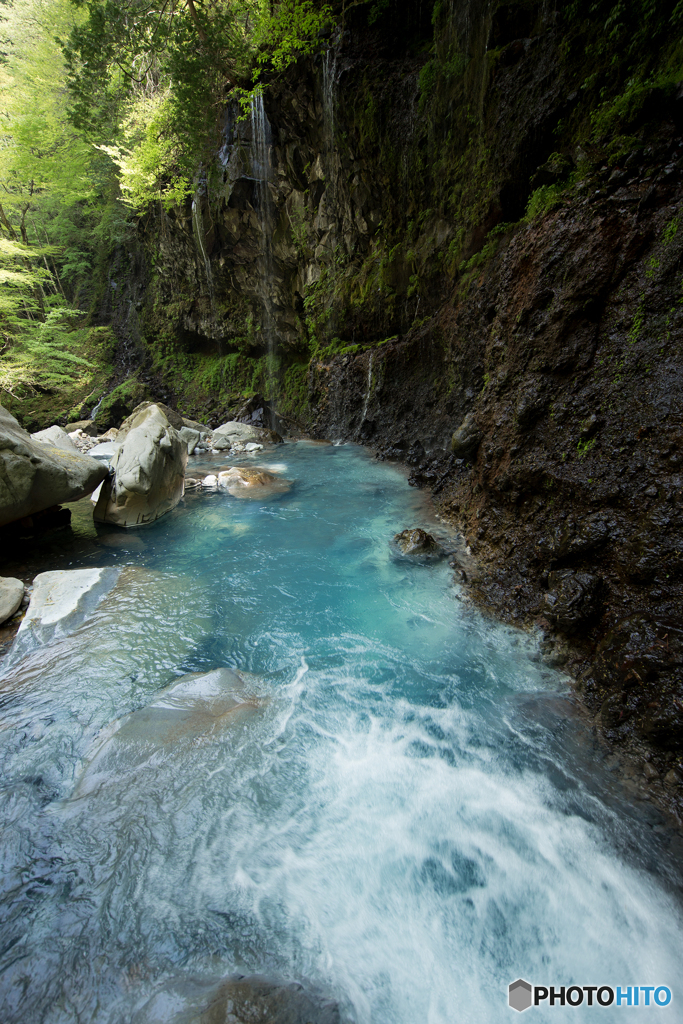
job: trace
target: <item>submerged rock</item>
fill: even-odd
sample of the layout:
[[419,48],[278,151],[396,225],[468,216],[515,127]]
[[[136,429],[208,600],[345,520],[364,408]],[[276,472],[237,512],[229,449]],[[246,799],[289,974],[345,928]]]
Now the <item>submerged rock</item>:
[[75,570],[58,570],[42,573],[35,577],[30,602],[8,657],[8,662],[12,663],[37,648],[69,634],[79,627],[92,612],[99,602],[114,587],[119,575],[119,570],[114,568],[94,568]]
[[0,577],[0,624],[13,616],[21,605],[25,590],[24,584],[22,581],[12,577]]
[[91,493],[106,475],[106,467],[76,450],[68,451],[54,445],[34,441],[13,416],[0,405],[0,526],[27,517],[64,502],[75,501]]
[[123,444],[112,459],[113,478],[104,481],[94,512],[94,520],[124,527],[135,527],[152,522],[176,506],[184,494],[184,473],[188,455],[187,447],[167,418],[161,406],[149,405],[133,417],[136,425],[127,431]]
[[247,976],[235,975],[219,982],[192,978],[172,982],[159,991],[133,1019],[133,1024],[340,1024],[340,1011],[337,1003],[312,989],[308,990],[295,981],[289,983],[259,975]]
[[240,498],[259,498],[289,491],[291,487],[291,482],[260,468],[240,467],[232,467],[217,474],[217,485],[234,496]]
[[177,753],[179,744],[192,744],[209,741],[211,737],[242,724],[258,710],[263,702],[253,692],[254,684],[228,668],[220,667],[207,672],[187,674],[157,694],[153,702],[113,722],[98,738],[87,756],[87,765],[74,794],[77,799],[90,794],[114,776],[118,776],[146,762],[151,752],[163,748]]
[[409,556],[426,556],[437,557],[443,554],[442,549],[432,535],[420,528],[405,530],[395,535],[392,542],[401,554]]

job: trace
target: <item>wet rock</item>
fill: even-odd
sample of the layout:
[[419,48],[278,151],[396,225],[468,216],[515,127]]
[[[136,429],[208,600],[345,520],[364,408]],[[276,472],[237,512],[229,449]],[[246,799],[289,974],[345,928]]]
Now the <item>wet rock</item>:
[[292,483],[261,468],[239,467],[232,467],[217,473],[217,484],[219,488],[226,490],[235,497],[242,498],[254,498],[258,499],[289,491]]
[[549,590],[544,599],[545,605],[544,614],[564,632],[573,632],[592,616],[596,614],[598,602],[599,579],[592,574],[567,570],[550,572],[548,579]]
[[92,613],[99,602],[114,586],[120,571],[111,567],[76,570],[59,570],[42,573],[35,577],[28,609],[22,621],[8,659],[8,664],[12,664],[36,648],[68,635],[80,626]]
[[521,427],[526,428],[530,427],[541,416],[545,408],[546,400],[537,388],[533,387],[522,393],[515,407],[515,415],[518,423]]
[[221,980],[193,978],[178,979],[167,984],[151,998],[133,1019],[133,1024],[340,1024],[341,1019],[338,1003],[311,987],[307,989],[297,982],[288,982],[260,975],[246,976],[237,974]]
[[458,429],[453,433],[451,441],[451,450],[456,457],[461,457],[472,456],[476,451],[483,437],[483,433],[471,415],[467,415]]
[[537,557],[555,561],[584,554],[602,548],[609,539],[610,533],[607,518],[602,514],[598,514],[579,520],[569,519],[555,528],[553,532],[540,537],[535,547]]
[[106,467],[75,450],[71,451],[34,441],[12,416],[0,405],[0,526],[27,517],[64,502],[75,501],[92,492],[106,474]]
[[65,430],[55,424],[53,426],[35,433],[31,434],[31,439],[40,443],[53,446],[67,452],[74,452],[78,453],[78,449]]
[[595,435],[599,427],[599,422],[598,417],[594,414],[592,414],[581,423],[579,434],[582,440],[589,440]]
[[432,535],[420,528],[404,530],[393,537],[393,544],[401,554],[408,556],[437,556],[444,553]]
[[22,581],[12,577],[0,577],[0,624],[13,616],[21,605],[24,596],[25,588]]
[[152,522],[176,506],[184,494],[184,475],[187,458],[187,448],[177,432],[170,424],[161,406],[149,405],[134,416],[135,426],[123,434],[125,441],[112,460],[113,477],[104,481],[94,512],[95,521],[125,527],[136,527]]

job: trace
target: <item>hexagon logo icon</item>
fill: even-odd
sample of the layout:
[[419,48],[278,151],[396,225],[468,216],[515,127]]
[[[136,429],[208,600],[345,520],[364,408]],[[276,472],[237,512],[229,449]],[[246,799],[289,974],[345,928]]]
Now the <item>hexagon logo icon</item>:
[[509,985],[509,1006],[517,1011],[521,1012],[529,1008],[532,1004],[532,985],[520,978]]

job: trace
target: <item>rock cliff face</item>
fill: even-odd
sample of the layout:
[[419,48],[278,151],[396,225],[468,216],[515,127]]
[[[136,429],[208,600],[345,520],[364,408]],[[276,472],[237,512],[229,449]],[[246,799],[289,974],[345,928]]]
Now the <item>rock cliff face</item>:
[[195,198],[181,210],[151,212],[139,224],[139,251],[120,258],[123,281],[103,311],[119,324],[123,353],[136,374],[120,388],[145,389],[205,422],[231,418],[258,391],[293,425],[319,436],[359,441],[412,466],[412,484],[432,488],[442,513],[461,526],[482,569],[470,583],[480,599],[517,622],[536,621],[569,640],[552,654],[557,662],[570,659],[586,703],[611,741],[648,744],[651,772],[680,792],[683,718],[681,391],[683,117],[674,3],[647,14],[634,0],[614,10],[612,4],[478,3],[460,0],[452,5],[393,3],[353,9],[323,54],[282,79],[274,78],[244,118],[227,108],[213,163],[200,171]]

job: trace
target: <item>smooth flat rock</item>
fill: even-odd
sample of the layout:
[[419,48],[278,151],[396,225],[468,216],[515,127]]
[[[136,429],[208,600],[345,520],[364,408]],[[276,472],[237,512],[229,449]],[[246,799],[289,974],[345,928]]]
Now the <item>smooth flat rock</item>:
[[36,648],[68,635],[80,626],[92,613],[99,602],[114,586],[118,578],[119,570],[114,568],[95,568],[75,570],[58,570],[42,573],[35,577],[33,590],[28,608],[8,656],[8,662],[12,664]]
[[175,507],[184,494],[184,475],[188,454],[186,444],[169,422],[163,409],[157,405],[148,405],[135,418],[136,425],[125,434],[123,443],[110,462],[113,475],[104,481],[93,513],[95,521],[128,528],[149,524]]
[[50,427],[30,435],[32,440],[59,448],[65,451],[78,453],[78,449],[66,431],[56,424]]
[[133,1024],[340,1024],[341,1018],[338,1003],[312,988],[307,989],[297,982],[289,982],[260,975],[244,976],[238,974],[217,982],[209,979],[189,978],[166,983],[133,1018]]
[[25,591],[24,583],[22,581],[12,577],[0,577],[0,624],[11,618],[20,607]]
[[12,415],[0,405],[0,526],[31,515],[62,503],[76,501],[92,492],[106,475],[108,469],[99,462],[75,450],[69,451],[51,444],[34,441]]
[[262,450],[263,445],[258,443],[250,442],[245,445],[245,452],[250,453],[254,453],[254,452]]

